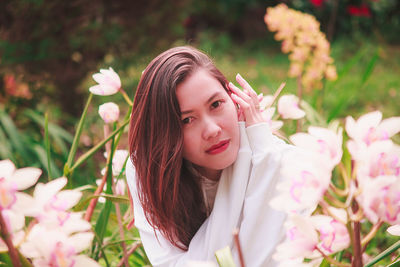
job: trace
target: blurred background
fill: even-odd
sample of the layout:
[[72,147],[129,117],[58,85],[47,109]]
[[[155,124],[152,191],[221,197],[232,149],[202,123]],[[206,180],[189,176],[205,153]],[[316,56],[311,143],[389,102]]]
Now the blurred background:
[[[53,168],[55,175],[61,175],[76,124],[80,116],[89,93],[88,88],[95,84],[90,76],[102,68],[112,67],[121,77],[124,90],[133,98],[135,89],[142,71],[153,57],[172,46],[190,44],[208,53],[231,81],[237,73],[241,73],[258,92],[273,93],[282,81],[288,82],[284,93],[295,93],[296,80],[287,76],[289,65],[288,55],[281,53],[281,43],[274,39],[274,33],[269,32],[264,21],[265,9],[283,2],[291,8],[314,15],[321,24],[321,29],[331,43],[331,55],[335,61],[338,77],[337,81],[325,82],[323,88],[306,94],[304,98],[328,120],[349,115],[356,117],[364,112],[378,109],[382,111],[385,117],[399,115],[400,87],[400,0],[289,0],[283,1],[261,0],[112,0],[1,0],[0,5],[0,158],[10,158],[18,166],[36,166],[44,168],[47,164],[45,147],[43,143],[44,127],[44,115],[48,113]],[[90,107],[85,130],[81,138],[81,148],[88,148],[103,138],[102,123],[97,114],[97,106],[105,101],[124,102],[120,94],[106,98],[96,97]],[[74,175],[77,184],[93,182],[100,168],[95,160],[87,162],[80,172]],[[120,107],[123,113],[129,109],[126,105]],[[121,147],[127,149],[126,142],[121,142]]]

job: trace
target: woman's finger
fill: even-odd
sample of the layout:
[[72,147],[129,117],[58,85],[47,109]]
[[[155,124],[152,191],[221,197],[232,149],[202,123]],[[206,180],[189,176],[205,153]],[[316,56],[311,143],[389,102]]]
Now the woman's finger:
[[248,102],[252,100],[252,98],[240,89],[233,84],[234,83],[229,82],[229,86],[234,93],[239,97]]
[[252,99],[255,106],[259,106],[259,102],[257,93],[254,90],[244,78],[239,74],[237,74],[236,77],[237,82],[240,84],[251,98]]

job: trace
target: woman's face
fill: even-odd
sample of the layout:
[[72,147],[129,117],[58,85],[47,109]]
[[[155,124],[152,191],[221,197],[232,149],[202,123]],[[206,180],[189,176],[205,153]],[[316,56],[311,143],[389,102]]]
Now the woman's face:
[[184,138],[183,149],[183,157],[194,164],[203,175],[210,179],[219,179],[221,170],[231,165],[236,159],[239,147],[239,132],[237,110],[232,100],[219,81],[212,76],[203,68],[195,72],[177,87],[176,93],[182,115],[183,133]]

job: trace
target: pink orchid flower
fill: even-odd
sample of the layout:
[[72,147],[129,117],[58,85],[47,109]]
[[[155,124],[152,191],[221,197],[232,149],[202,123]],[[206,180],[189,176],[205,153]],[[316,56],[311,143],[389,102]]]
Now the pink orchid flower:
[[373,143],[369,146],[363,150],[363,153],[357,156],[356,164],[357,170],[357,179],[361,187],[365,182],[367,182],[371,179],[376,179],[380,178],[384,176],[394,176],[400,179],[400,146],[396,145],[390,140],[386,140],[384,141],[378,141]]
[[343,138],[342,133],[342,129],[340,128],[337,133],[331,130],[325,128],[310,126],[308,129],[308,133],[298,133],[291,136],[290,140],[293,144],[297,146],[314,152],[321,156],[325,161],[325,162],[331,169],[339,163],[342,157],[342,140]]
[[283,243],[279,244],[276,248],[273,258],[276,261],[292,260],[308,258],[314,258],[319,256],[318,252],[314,250],[319,241],[318,238],[318,234],[313,225],[309,217],[305,216],[291,215],[285,225],[287,229],[286,234],[286,238]]
[[396,224],[398,225],[395,225],[388,227],[387,232],[391,234],[391,235],[400,236],[400,224]]
[[33,200],[29,208],[25,209],[25,215],[35,217],[39,222],[47,225],[50,227],[63,226],[69,219],[71,215],[70,209],[78,203],[82,195],[82,193],[76,190],[60,190],[66,185],[67,181],[66,177],[61,177],[45,184],[39,182],[36,186],[33,195]]
[[305,112],[299,108],[299,102],[298,98],[294,95],[284,95],[278,99],[278,113],[285,119],[299,119],[305,116]]
[[[12,241],[14,245],[18,245],[23,239],[25,235],[23,230],[22,230],[25,224],[25,217],[23,211],[27,207],[32,203],[32,197],[25,193],[18,191],[20,190],[24,190],[30,187],[36,183],[41,174],[41,169],[28,167],[26,168],[16,169],[14,164],[9,160],[2,160],[0,163],[0,211],[6,223],[8,232],[11,236]],[[0,237],[0,251],[7,251],[7,247],[2,239]]]
[[72,234],[67,234],[59,229],[60,228],[53,229],[46,227],[40,224],[36,224],[28,234],[26,242],[21,245],[20,250],[23,255],[33,261],[33,265],[46,267],[57,266],[91,267],[98,267],[100,265],[85,255],[79,255],[79,253],[88,248],[89,248],[93,239],[93,233],[85,232],[80,232]]
[[352,156],[357,158],[358,155],[363,153],[362,150],[366,147],[377,141],[387,140],[389,139],[400,131],[400,117],[393,117],[386,119],[382,120],[382,114],[379,110],[362,115],[356,122],[352,117],[348,116],[346,119],[346,131],[349,136],[352,140],[348,140],[347,146]]
[[311,219],[315,228],[318,232],[320,241],[317,246],[323,252],[328,255],[342,250],[346,248],[350,245],[350,237],[345,224],[334,219],[329,216],[321,215],[313,215]]
[[112,102],[108,102],[99,106],[99,108],[98,112],[101,118],[103,119],[105,123],[112,123],[118,120],[120,112],[119,109],[118,105]]
[[267,122],[271,130],[272,131],[274,132],[278,130],[283,126],[283,122],[278,120],[273,120],[272,118],[275,112],[275,107],[270,107],[272,108],[268,108],[262,111],[261,115],[262,115],[265,122]]
[[17,170],[14,165],[10,160],[2,160],[0,163],[0,210],[6,209],[10,209],[17,201],[17,191],[25,190],[30,187],[36,183],[41,174],[41,170],[37,168],[30,168],[32,167],[22,168]]
[[[11,236],[12,242],[14,246],[18,246],[24,240],[25,234],[23,228],[25,225],[25,218],[23,214],[19,213],[16,212],[10,209],[6,209],[1,211],[3,217],[5,221],[8,232]],[[8,248],[4,241],[0,238],[0,252],[7,252]]]
[[393,176],[383,176],[378,179],[371,179],[367,182],[365,182],[361,188],[362,192],[357,198],[358,203],[360,204],[367,218],[374,224],[381,220],[390,224],[400,224],[400,182],[399,177]]
[[116,93],[120,90],[121,86],[121,82],[120,78],[116,72],[110,67],[107,71],[107,69],[102,69],[101,68],[100,73],[97,73],[92,76],[93,78],[98,84],[91,87],[89,89],[90,92],[96,95],[100,95],[104,96],[108,95],[112,95]]
[[270,205],[275,209],[284,211],[290,213],[310,214],[315,209],[330,183],[331,173],[321,161],[319,156],[316,154],[303,152],[305,153],[301,153],[302,161],[298,161],[299,154],[295,153],[286,155],[283,161],[282,175],[283,179],[277,184],[277,196],[271,200]]
[[[127,150],[116,150],[114,153],[114,154],[112,162],[112,170],[113,176],[118,176],[122,171],[125,166],[129,153]],[[104,168],[101,170],[101,174],[104,175],[105,173],[105,168]],[[107,159],[108,158],[107,153],[106,151],[103,156]]]

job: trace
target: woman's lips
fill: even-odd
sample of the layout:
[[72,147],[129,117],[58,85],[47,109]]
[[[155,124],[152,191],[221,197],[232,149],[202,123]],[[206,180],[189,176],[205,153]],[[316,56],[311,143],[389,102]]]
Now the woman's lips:
[[224,151],[228,148],[230,140],[223,140],[217,144],[212,146],[207,150],[205,151],[209,154],[213,154],[212,155],[220,153]]

